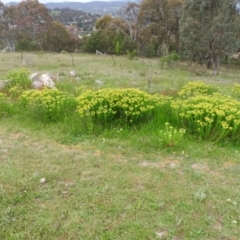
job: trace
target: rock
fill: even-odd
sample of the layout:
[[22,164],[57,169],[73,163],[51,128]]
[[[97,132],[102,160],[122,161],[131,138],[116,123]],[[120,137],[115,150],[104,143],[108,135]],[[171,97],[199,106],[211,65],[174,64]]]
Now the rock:
[[41,77],[40,80],[44,85],[45,86],[49,88],[55,88],[55,84],[48,73],[44,74],[43,73]]
[[69,72],[69,74],[71,77],[75,77],[76,75],[76,74],[75,70],[73,70]]
[[103,85],[104,83],[104,82],[100,80],[96,80],[95,83],[97,83],[99,85]]
[[40,181],[41,184],[45,184],[46,183],[46,179],[45,178],[41,178]]
[[32,73],[29,77],[30,80],[35,81],[40,81],[40,77],[39,73]]
[[45,87],[50,88],[55,88],[55,84],[52,79],[50,75],[47,73],[41,75],[38,73],[34,73],[30,75],[29,78],[32,82],[32,88],[35,89],[41,90],[42,89]]
[[41,90],[44,88],[44,84],[40,81],[34,81],[31,86],[33,90],[34,89]]

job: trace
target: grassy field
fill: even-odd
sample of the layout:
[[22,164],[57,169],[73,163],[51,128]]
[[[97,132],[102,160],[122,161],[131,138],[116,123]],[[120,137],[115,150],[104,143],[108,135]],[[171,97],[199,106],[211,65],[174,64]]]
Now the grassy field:
[[[238,145],[199,140],[187,135],[182,143],[175,147],[162,147],[157,137],[149,134],[155,131],[154,126],[143,126],[139,128],[119,128],[109,129],[98,133],[74,134],[67,132],[63,122],[53,123],[40,123],[20,113],[0,120],[0,239],[78,239],[115,240],[119,239],[134,240],[157,239],[221,239],[238,240],[240,235],[240,187],[239,183],[240,167],[240,150]],[[97,89],[103,87],[136,88],[153,93],[175,96],[181,87],[190,81],[201,81],[217,85],[225,93],[235,83],[240,83],[239,70],[221,68],[219,74],[215,76],[203,67],[196,65],[189,66],[185,63],[178,63],[172,68],[161,68],[158,59],[142,59],[130,60],[123,56],[119,57],[88,55],[73,55],[73,64],[71,54],[54,54],[0,53],[1,64],[0,69],[0,79],[5,79],[5,75],[9,70],[25,67],[31,72],[49,73],[56,77],[58,89],[75,94],[75,87],[87,86]],[[76,70],[77,77],[69,77],[70,70]],[[104,85],[98,85],[97,80],[102,81]],[[47,181],[40,182],[43,177]]]

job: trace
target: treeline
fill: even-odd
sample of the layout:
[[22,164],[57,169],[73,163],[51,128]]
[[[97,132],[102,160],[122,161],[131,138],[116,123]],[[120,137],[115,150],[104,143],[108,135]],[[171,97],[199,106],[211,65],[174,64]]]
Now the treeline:
[[0,3],[0,11],[1,15],[0,26],[0,31],[1,37],[0,41],[1,47],[7,50],[12,51],[16,50],[33,51],[39,50],[44,51],[54,51],[59,52],[63,50],[72,52],[78,46],[79,34],[78,28],[74,26],[69,26],[67,29],[62,23],[53,20],[48,9],[44,5],[40,3],[36,0],[27,0],[19,3],[18,5],[4,6],[3,3]]
[[85,52],[94,52],[98,51],[117,54],[122,54],[136,52],[140,55],[148,57],[153,57],[167,55],[173,51],[179,54],[183,58],[201,63],[206,63],[209,68],[212,64],[216,71],[221,60],[228,61],[230,55],[236,52],[240,49],[240,32],[239,1],[235,0],[165,0],[142,0],[138,2],[129,2],[119,13],[119,17],[114,18],[109,15],[104,15],[95,22],[95,29],[90,36],[79,37],[79,28],[75,26],[66,27],[59,22],[53,20],[45,6],[36,0],[26,0],[15,6],[6,7],[1,2],[1,19],[0,23],[1,43],[4,47],[8,46],[12,50],[26,50],[71,51],[78,49]]

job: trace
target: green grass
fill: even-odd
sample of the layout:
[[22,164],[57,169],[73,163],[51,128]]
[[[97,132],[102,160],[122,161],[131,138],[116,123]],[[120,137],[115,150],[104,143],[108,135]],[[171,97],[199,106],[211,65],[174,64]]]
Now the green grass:
[[[240,155],[239,146],[198,140],[190,136],[185,136],[181,144],[175,147],[162,147],[157,132],[162,127],[155,123],[136,128],[118,127],[92,133],[85,131],[79,132],[74,119],[62,122],[45,124],[35,121],[19,111],[14,116],[0,119],[0,239],[106,239],[142,240],[149,239],[240,239],[240,214],[239,209],[240,189],[239,185],[240,163]],[[27,66],[31,72],[47,72],[60,75],[58,85],[60,89],[74,94],[74,87],[83,86],[98,88],[94,80],[104,80],[104,86],[119,87],[134,87],[148,91],[148,78],[151,84],[151,91],[173,96],[188,81],[199,80],[216,84],[225,88],[238,81],[239,71],[222,68],[218,76],[214,76],[203,68],[196,69],[180,65],[173,69],[160,69],[157,59],[142,59],[129,61],[126,57],[115,57],[115,66],[110,57],[103,57],[92,55],[74,55],[75,66],[71,66],[71,56],[62,54],[44,54],[40,57],[36,54],[23,53],[34,61]],[[0,58],[4,60],[0,70],[2,80],[6,71],[23,66],[18,61],[19,53],[0,53]],[[68,76],[69,70],[76,70],[79,80]],[[46,184],[40,184],[40,178],[46,178]]]

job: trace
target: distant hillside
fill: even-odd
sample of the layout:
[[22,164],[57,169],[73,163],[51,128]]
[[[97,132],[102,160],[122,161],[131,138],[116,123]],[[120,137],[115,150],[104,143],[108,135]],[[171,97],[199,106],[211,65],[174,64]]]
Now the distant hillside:
[[110,13],[113,14],[115,13],[121,8],[127,4],[127,1],[123,1],[125,0],[121,1],[112,1],[108,2],[102,1],[96,1],[84,3],[80,2],[54,2],[46,3],[45,6],[49,9],[57,9],[68,8],[77,10],[81,10],[85,12],[95,13],[102,14]]

